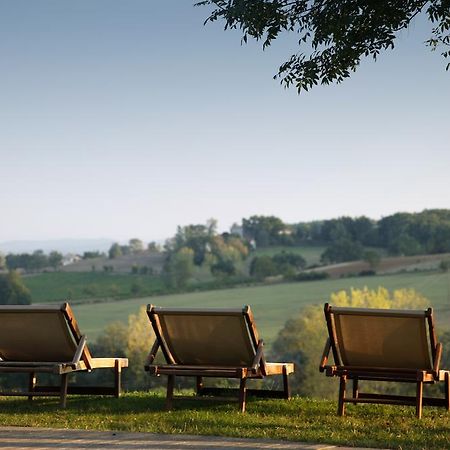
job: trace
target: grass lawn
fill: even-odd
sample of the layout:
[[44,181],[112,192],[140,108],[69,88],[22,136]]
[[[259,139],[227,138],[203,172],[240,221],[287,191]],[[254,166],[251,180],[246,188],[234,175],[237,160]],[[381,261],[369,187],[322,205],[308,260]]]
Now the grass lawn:
[[23,281],[32,294],[32,299],[33,303],[61,302],[67,300],[80,300],[88,298],[92,300],[96,298],[114,297],[123,298],[129,297],[133,295],[133,289],[139,289],[144,294],[149,295],[162,292],[163,284],[160,279],[148,276],[116,274],[112,274],[100,272],[58,272],[56,273],[45,273],[37,275],[23,277]]
[[173,295],[157,296],[96,304],[85,304],[75,305],[74,309],[81,328],[92,341],[109,322],[118,320],[126,323],[129,314],[136,313],[141,305],[151,303],[162,306],[217,307],[240,307],[245,304],[251,305],[254,312],[257,325],[264,340],[269,346],[284,323],[304,306],[310,304],[322,304],[329,300],[330,293],[342,289],[383,286],[389,289],[406,288],[414,288],[430,300],[430,304],[435,308],[438,326],[448,329],[450,325],[450,275],[438,272],[425,272],[379,276],[337,279],[298,283],[288,283],[251,287],[247,287]]
[[41,427],[165,433],[174,434],[217,435],[236,437],[280,439],[351,446],[403,449],[442,449],[450,447],[450,414],[442,408],[425,408],[422,420],[415,419],[415,408],[374,405],[348,405],[347,416],[343,418],[336,416],[336,402],[295,398],[289,402],[280,400],[249,400],[246,414],[237,413],[237,403],[212,402],[205,400],[176,401],[174,410],[170,412],[163,411],[164,401],[162,394],[128,393],[120,399],[106,398],[70,398],[66,410],[57,409],[57,399],[39,399],[29,402],[24,399],[0,399],[0,419],[3,426]]

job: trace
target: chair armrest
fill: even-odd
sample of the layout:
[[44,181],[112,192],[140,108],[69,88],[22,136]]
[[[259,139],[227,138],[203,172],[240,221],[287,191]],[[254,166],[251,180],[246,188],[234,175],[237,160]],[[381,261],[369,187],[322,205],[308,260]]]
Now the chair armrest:
[[263,357],[263,348],[264,344],[263,340],[259,340],[258,342],[258,346],[256,352],[252,365],[251,370],[255,373],[260,365]]
[[328,337],[324,348],[319,367],[319,371],[322,372],[326,371],[325,370],[325,365],[327,364],[331,347],[331,341]]
[[[82,335],[79,342],[75,353],[71,363],[75,365],[79,363],[85,349],[86,345],[86,336]],[[85,361],[87,367],[89,371],[93,368]]]
[[438,377],[441,359],[442,357],[442,352],[443,348],[441,343],[437,343],[436,348],[435,358],[433,366],[434,377]]
[[152,364],[155,358],[157,353],[160,346],[158,339],[156,339],[152,347],[150,352],[147,357],[145,364],[146,367]]

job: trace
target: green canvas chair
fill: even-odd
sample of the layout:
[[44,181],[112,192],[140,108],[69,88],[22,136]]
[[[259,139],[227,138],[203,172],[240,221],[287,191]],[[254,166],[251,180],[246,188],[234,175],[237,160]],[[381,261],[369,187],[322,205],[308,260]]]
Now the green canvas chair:
[[[164,308],[148,305],[147,312],[157,339],[150,353],[144,369],[154,376],[167,375],[168,379],[167,385],[166,408],[171,410],[175,377],[180,376],[196,377],[198,395],[210,395],[234,392],[239,393],[239,410],[245,412],[247,394],[289,399],[290,395],[288,375],[294,371],[294,363],[269,363],[265,361],[263,350],[263,341],[259,338],[253,316],[249,306],[239,309],[210,309]],[[274,375],[281,375],[283,380],[283,391],[261,389],[247,389],[246,385],[247,379],[262,379]],[[240,389],[208,388],[203,386],[203,377],[234,378],[240,380]],[[166,364],[155,364],[155,358],[160,347]]]
[[[450,409],[450,371],[440,369],[442,346],[437,340],[434,328],[433,314],[431,307],[425,311],[411,310],[370,309],[337,307],[326,304],[324,310],[329,334],[320,365],[320,370],[330,377],[340,377],[340,384],[338,406],[338,415],[345,415],[345,403],[375,403],[408,405],[415,406],[417,418],[421,418],[423,405],[440,406]],[[416,396],[409,396],[365,393],[360,392],[358,383],[362,380],[416,383]],[[441,382],[445,383],[444,398],[423,398],[423,385]],[[346,396],[346,380],[353,380],[353,388],[351,397]],[[329,352],[332,351],[334,365],[328,364]]]
[[[1,391],[0,395],[9,396],[27,396],[29,400],[38,396],[58,396],[62,407],[66,406],[67,394],[112,395],[119,397],[121,389],[121,370],[128,366],[128,360],[124,358],[93,358],[86,344],[86,337],[80,333],[76,320],[68,303],[60,305],[32,305],[20,306],[0,305],[0,373],[29,373],[29,381],[27,390],[19,392],[15,391]],[[69,374],[77,372],[90,372],[99,369],[111,369],[114,373],[114,386],[110,387],[98,386],[69,386],[68,381]],[[37,377],[38,373],[52,373],[60,376],[60,386],[43,386],[37,383]]]

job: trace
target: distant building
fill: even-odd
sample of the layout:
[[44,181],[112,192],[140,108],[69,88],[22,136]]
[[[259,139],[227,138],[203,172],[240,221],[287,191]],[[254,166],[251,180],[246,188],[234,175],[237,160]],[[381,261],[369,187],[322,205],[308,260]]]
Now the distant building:
[[230,229],[230,233],[236,235],[241,236],[239,237],[244,238],[244,234],[243,227],[239,225],[236,223],[234,223],[231,227]]
[[63,256],[62,263],[63,266],[66,266],[82,260],[82,258],[80,255],[76,254],[67,254]]

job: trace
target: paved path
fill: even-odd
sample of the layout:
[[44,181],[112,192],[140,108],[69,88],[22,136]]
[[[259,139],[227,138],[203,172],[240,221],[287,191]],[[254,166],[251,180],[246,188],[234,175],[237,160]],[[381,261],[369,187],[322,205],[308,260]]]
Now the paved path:
[[17,449],[130,449],[138,450],[143,449],[185,449],[189,450],[198,449],[226,450],[235,449],[253,450],[258,449],[278,449],[285,450],[300,449],[329,450],[333,449],[350,450],[349,448],[323,444],[311,444],[285,441],[248,439],[184,435],[168,435],[148,433],[109,432],[59,429],[8,427],[0,427],[0,448]]

